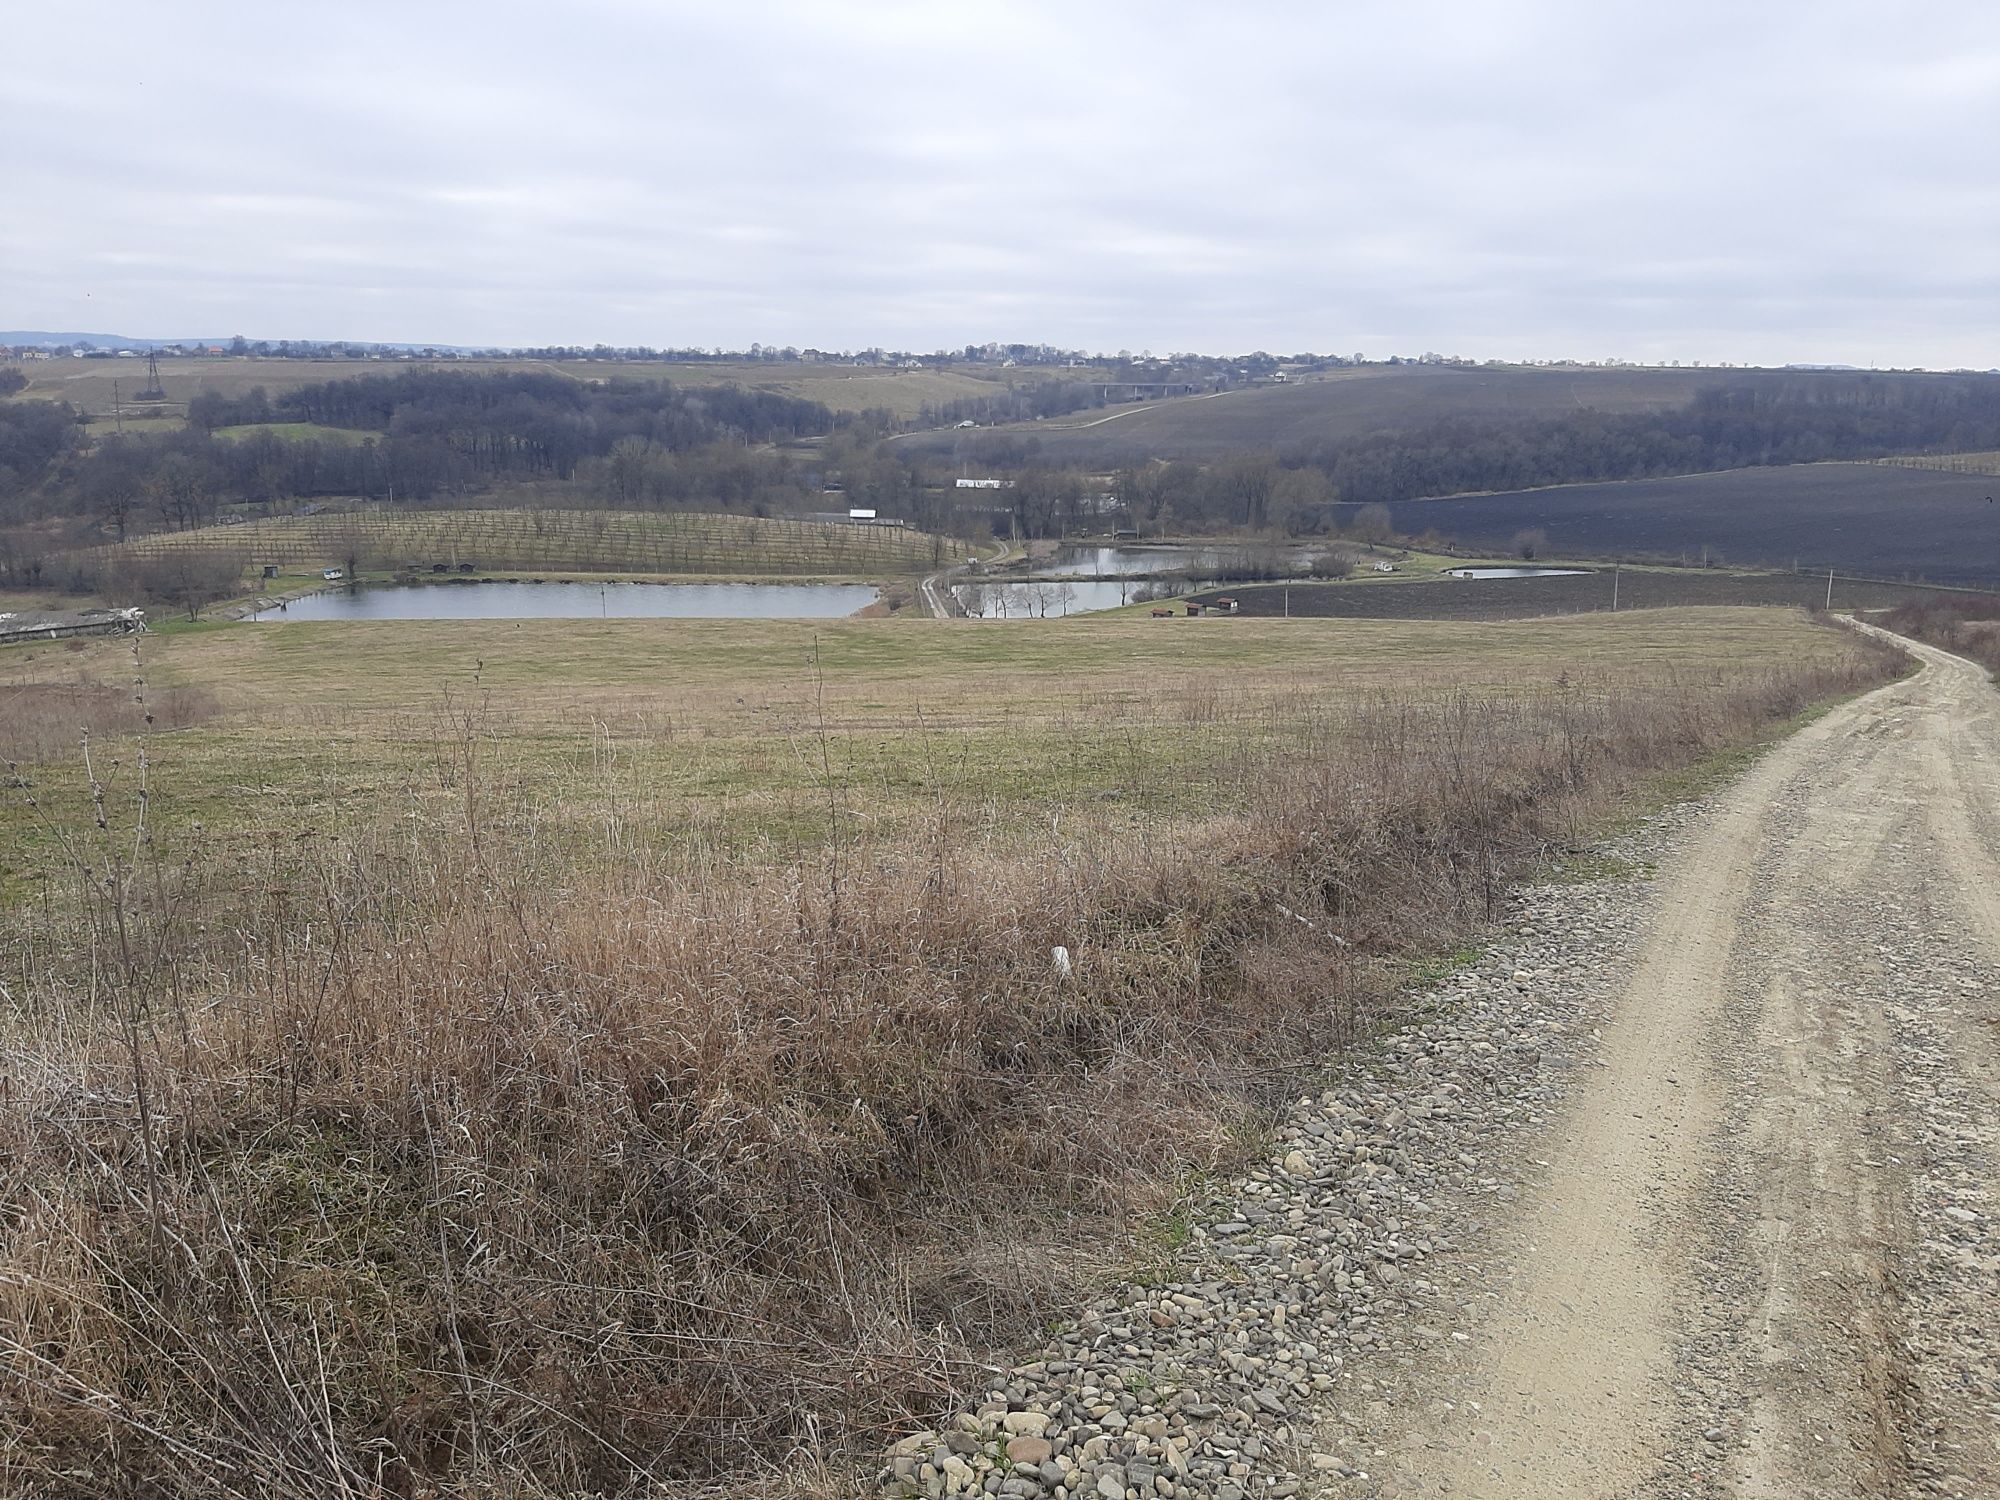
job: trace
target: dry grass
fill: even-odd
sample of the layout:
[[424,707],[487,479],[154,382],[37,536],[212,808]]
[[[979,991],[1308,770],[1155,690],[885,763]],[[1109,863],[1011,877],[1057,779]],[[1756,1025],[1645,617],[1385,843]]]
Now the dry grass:
[[200,686],[166,688],[147,699],[136,697],[130,684],[118,684],[80,675],[71,678],[19,683],[0,682],[0,764],[44,762],[75,751],[90,737],[131,736],[151,728],[160,731],[182,730],[213,718],[219,709],[214,693]]
[[[837,783],[864,791],[856,816],[875,838],[924,840],[943,812],[960,836],[1033,848],[1053,817],[1091,816],[1134,827],[1240,804],[1231,758],[1246,749],[1302,749],[1324,714],[1371,695],[1506,694],[1580,673],[1604,682],[1737,681],[1775,659],[1836,660],[1842,640],[1791,611],[1714,609],[1489,624],[1456,622],[1079,619],[1068,622],[488,621],[259,624],[148,637],[145,671],[155,690],[186,686],[212,694],[223,713],[193,730],[157,740],[154,826],[168,837],[200,824],[213,847],[262,849],[273,839],[345,837],[358,827],[447,801],[452,732],[441,705],[478,705],[489,727],[484,767],[549,837],[564,828],[582,845],[611,816],[657,840],[704,840],[740,859],[789,860],[821,838],[821,754]],[[93,640],[81,651],[35,644],[0,655],[0,682],[130,681],[129,648]],[[0,905],[58,858],[47,835],[0,799]],[[61,822],[88,815],[78,778],[50,766],[34,772],[39,796]]]
[[[47,1494],[569,1495],[792,1490],[863,1463],[906,1419],[944,1404],[984,1349],[1034,1335],[1090,1260],[1175,1172],[1227,1159],[1230,1140],[1362,1025],[1399,959],[1451,942],[1485,915],[1499,884],[1646,776],[1752,740],[1809,704],[1894,671],[1885,655],[1827,637],[1827,649],[1727,675],[1661,672],[1639,686],[1568,673],[1539,688],[1399,689],[1269,706],[1283,733],[1233,736],[1217,754],[1243,795],[1223,810],[1136,819],[1072,806],[1029,847],[1016,828],[988,837],[940,792],[928,837],[873,831],[873,789],[838,774],[833,727],[809,725],[800,742],[819,835],[789,860],[742,863],[701,842],[663,843],[594,802],[594,857],[495,782],[496,727],[480,711],[452,712],[434,753],[440,794],[316,846],[154,846],[145,825],[156,772],[55,831],[72,872],[64,898],[12,913],[0,1188],[0,1489]],[[1195,683],[1183,717],[1207,723]]]

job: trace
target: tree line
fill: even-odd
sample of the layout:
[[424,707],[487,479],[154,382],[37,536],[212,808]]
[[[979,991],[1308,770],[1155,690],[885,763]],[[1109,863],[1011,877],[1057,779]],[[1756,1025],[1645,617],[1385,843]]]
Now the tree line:
[[[541,374],[414,371],[319,383],[273,397],[260,388],[238,397],[205,391],[190,402],[189,430],[161,436],[89,438],[76,411],[65,403],[36,401],[0,404],[0,523],[64,517],[97,521],[121,537],[131,529],[206,525],[230,505],[335,496],[419,502],[487,490],[502,482],[598,482],[613,452],[644,456],[648,503],[680,503],[712,492],[719,504],[750,504],[775,487],[788,503],[799,498],[800,482],[775,477],[784,466],[750,450],[775,439],[833,433],[843,422],[821,404],[729,387],[683,389],[645,381],[587,383]],[[254,429],[294,421],[362,434],[355,438],[302,438]],[[219,430],[252,428],[223,438]]]
[[1842,378],[1820,375],[1806,380],[1760,379],[1708,389],[1680,409],[1631,414],[1583,410],[1531,423],[1485,423],[1460,420],[1315,444],[1285,455],[1286,463],[1312,465],[1327,476],[1344,502],[1378,503],[1483,491],[1504,491],[1567,483],[1643,478],[1738,468],[1879,457],[1916,451],[1981,451],[2000,447],[2000,377],[1859,376]]

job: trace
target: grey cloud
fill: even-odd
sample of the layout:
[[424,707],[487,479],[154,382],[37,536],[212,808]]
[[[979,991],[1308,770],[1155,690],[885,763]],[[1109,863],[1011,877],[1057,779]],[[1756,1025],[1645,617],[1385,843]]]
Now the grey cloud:
[[197,1],[181,7],[21,8],[0,61],[0,324],[146,333],[551,342],[949,346],[998,336],[1109,348],[1301,349],[1991,365],[1997,361],[1992,246],[2000,240],[2000,16],[1976,3],[1609,6],[1564,0],[1211,4],[593,3],[363,3],[305,11]]

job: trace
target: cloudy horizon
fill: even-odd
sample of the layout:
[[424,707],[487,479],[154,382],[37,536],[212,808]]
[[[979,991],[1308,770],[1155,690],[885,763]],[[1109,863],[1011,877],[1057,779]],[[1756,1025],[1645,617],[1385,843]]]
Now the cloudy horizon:
[[757,4],[728,10],[635,0],[392,7],[370,1],[308,16],[222,3],[70,13],[42,9],[13,16],[0,78],[8,214],[0,217],[0,326],[166,338],[222,335],[500,346],[556,344],[950,348],[997,339],[1091,349],[1291,352],[1988,367],[1998,363],[2000,14],[1967,4],[1722,6],[1709,0],[1637,15],[1579,3],[1264,4]]

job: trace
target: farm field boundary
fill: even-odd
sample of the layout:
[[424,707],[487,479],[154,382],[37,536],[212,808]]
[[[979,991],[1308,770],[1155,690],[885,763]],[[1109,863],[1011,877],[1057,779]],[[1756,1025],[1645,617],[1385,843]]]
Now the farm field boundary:
[[[1591,571],[1569,575],[1507,579],[1456,579],[1440,577],[1340,583],[1313,582],[1220,586],[1190,596],[1204,605],[1226,596],[1236,600],[1239,615],[1421,620],[1519,619],[1578,613],[1621,611],[1727,606],[1823,608],[1828,599],[1825,573],[1754,573],[1672,568],[1621,568],[1591,564]],[[1840,611],[1884,609],[1978,596],[1964,590],[1840,576],[1835,577],[1831,604]]]
[[2000,476],[2000,450],[1962,453],[1899,455],[1873,460],[1878,466],[1916,468],[1950,473]]

